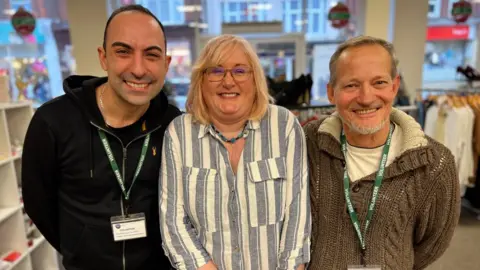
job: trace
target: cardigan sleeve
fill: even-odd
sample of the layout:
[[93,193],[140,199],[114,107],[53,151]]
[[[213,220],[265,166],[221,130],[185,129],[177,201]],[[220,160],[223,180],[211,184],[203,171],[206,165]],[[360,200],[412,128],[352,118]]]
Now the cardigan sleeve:
[[439,159],[436,167],[431,175],[433,183],[433,187],[428,191],[425,202],[418,213],[414,237],[414,250],[415,254],[414,269],[424,269],[440,257],[448,247],[453,236],[455,228],[459,220],[461,202],[458,175],[456,169],[453,155],[448,151],[444,151]]
[[321,123],[325,118],[319,120],[313,121],[307,124],[303,127],[306,139],[308,159],[309,175],[310,202],[312,221],[311,244],[311,251],[314,252],[316,245],[316,240],[319,232],[318,230],[318,226],[315,226],[318,222],[319,215],[318,214],[319,210],[317,205],[319,200],[317,196],[316,190],[318,189],[318,177],[316,174],[316,168],[317,164],[318,154],[319,153],[316,140],[317,140],[317,135],[318,129]]

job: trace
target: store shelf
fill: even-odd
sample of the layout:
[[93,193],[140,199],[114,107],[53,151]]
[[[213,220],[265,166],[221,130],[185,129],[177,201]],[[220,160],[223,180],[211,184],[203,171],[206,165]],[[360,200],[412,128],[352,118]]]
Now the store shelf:
[[[9,269],[14,270],[31,270],[35,269],[48,270],[58,269],[58,262],[57,254],[53,247],[48,243],[35,226],[29,226],[30,223],[28,215],[24,215],[21,190],[22,186],[21,175],[22,152],[25,136],[33,114],[32,102],[17,102],[15,103],[0,103],[0,253],[8,252],[11,250],[16,250],[22,254]],[[32,246],[28,246],[28,239],[32,236],[38,237],[33,240]]]
[[33,233],[37,228],[34,224],[28,227],[30,228],[27,228],[26,233],[27,236]]
[[41,244],[45,242],[45,240],[44,236],[39,236],[39,237],[33,240],[33,242],[32,246],[29,247],[29,252],[31,253],[35,251]]
[[23,252],[21,256],[14,262],[12,264],[7,270],[14,270],[16,266],[23,262],[23,260],[27,258],[32,253],[43,243],[45,242],[45,238],[42,236],[34,240],[32,245],[27,251]]
[[13,270],[29,256],[30,252],[26,251],[27,252],[22,253],[22,255],[14,262],[12,264],[9,268],[6,269],[9,270]]
[[12,157],[13,161],[21,160],[22,156],[22,154],[18,154]]
[[28,108],[32,106],[32,102],[26,101],[21,101],[23,102],[7,103],[0,103],[0,110],[5,110],[21,108]]
[[0,208],[0,223],[1,223],[13,215],[22,208],[20,207],[22,206],[18,206],[16,207],[10,207]]
[[9,157],[7,158],[1,159],[0,162],[0,166],[6,165],[10,163],[13,159],[14,158]]

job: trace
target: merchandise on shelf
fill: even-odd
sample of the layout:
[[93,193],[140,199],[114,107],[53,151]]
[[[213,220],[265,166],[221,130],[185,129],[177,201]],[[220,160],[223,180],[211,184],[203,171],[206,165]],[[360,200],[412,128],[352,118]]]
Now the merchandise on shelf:
[[5,256],[2,257],[2,261],[8,262],[11,263],[15,262],[18,258],[20,258],[22,254],[20,252],[16,251],[10,251],[12,252],[8,252]]
[[22,153],[23,149],[23,145],[20,140],[14,138],[13,143],[11,147],[12,149],[12,156],[20,156]]
[[11,98],[19,101],[26,100],[33,100],[37,104],[41,104],[51,99],[51,96],[49,91],[50,85],[47,68],[46,67],[44,58],[17,58],[13,59],[12,64],[14,71],[14,83],[16,87],[16,98]]

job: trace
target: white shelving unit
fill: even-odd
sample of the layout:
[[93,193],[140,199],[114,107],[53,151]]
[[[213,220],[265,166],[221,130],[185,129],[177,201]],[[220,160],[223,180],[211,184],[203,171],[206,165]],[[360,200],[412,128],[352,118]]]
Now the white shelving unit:
[[0,103],[0,260],[12,252],[17,252],[21,255],[6,269],[11,270],[58,270],[57,254],[53,247],[48,243],[35,226],[31,224],[30,220],[24,211],[21,196],[21,152],[15,149],[14,145],[18,143],[23,144],[28,126],[33,115],[32,102],[17,102],[15,103]]

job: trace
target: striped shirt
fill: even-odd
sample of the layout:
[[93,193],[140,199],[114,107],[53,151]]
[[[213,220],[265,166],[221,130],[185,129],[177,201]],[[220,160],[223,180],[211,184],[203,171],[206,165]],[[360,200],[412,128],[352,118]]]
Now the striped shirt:
[[311,214],[310,209],[306,145],[303,131],[295,116],[284,108],[269,104],[269,109],[261,121],[249,121],[246,127],[248,131],[243,152],[238,164],[237,175],[233,173],[230,165],[228,152],[210,125],[206,126],[193,121],[192,115],[185,114],[175,119],[168,128],[164,138],[160,183],[160,220],[164,251],[177,269],[196,269],[211,260],[222,270],[251,270],[295,269],[298,265],[309,262],[310,255]]

